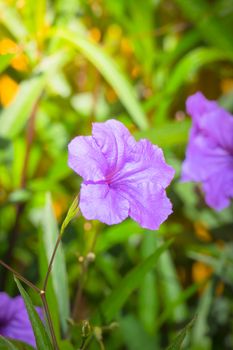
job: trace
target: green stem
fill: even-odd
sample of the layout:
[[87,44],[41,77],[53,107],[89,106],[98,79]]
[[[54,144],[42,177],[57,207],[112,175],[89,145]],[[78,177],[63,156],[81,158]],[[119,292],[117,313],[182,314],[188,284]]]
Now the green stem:
[[55,333],[52,321],[51,316],[49,309],[48,302],[47,304],[46,294],[44,290],[41,290],[40,293],[41,298],[43,305],[47,320],[50,332],[52,339],[53,345],[55,350],[59,350],[58,344],[57,342]]
[[5,268],[11,272],[20,280],[33,289],[38,293],[40,293],[41,292],[39,288],[37,287],[32,283],[22,276],[22,275],[12,268],[7,264],[1,260],[0,259],[0,264]]

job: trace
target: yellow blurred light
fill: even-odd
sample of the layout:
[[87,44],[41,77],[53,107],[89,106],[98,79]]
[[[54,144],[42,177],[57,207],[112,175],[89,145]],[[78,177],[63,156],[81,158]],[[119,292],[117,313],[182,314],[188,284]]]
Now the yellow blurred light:
[[121,50],[123,54],[127,55],[131,55],[132,53],[132,47],[130,41],[126,38],[122,38],[121,43]]
[[205,225],[201,222],[195,222],[194,226],[195,228],[195,233],[198,238],[203,241],[208,242],[212,241],[212,237],[211,237],[210,233]]
[[16,43],[10,39],[8,38],[3,38],[0,42],[0,54],[1,54],[14,53],[12,54],[18,53],[19,49]]
[[217,284],[215,292],[217,296],[219,296],[223,294],[224,290],[224,283],[221,281]]
[[11,63],[12,67],[16,69],[16,70],[23,71],[27,70],[28,62],[26,55],[22,52],[22,50],[19,45],[18,46],[15,42],[8,38],[3,38],[0,42],[0,54],[13,54],[16,56],[12,59]]
[[120,38],[122,35],[122,30],[120,26],[116,24],[112,24],[114,25],[110,25],[107,31],[107,33],[112,39],[116,40],[120,39]]
[[133,67],[131,72],[131,76],[134,78],[137,78],[139,75],[141,70],[139,65],[137,65]]
[[106,92],[106,97],[108,101],[108,102],[112,103],[116,101],[118,97],[117,96],[117,95],[113,89],[109,88]]
[[90,35],[91,39],[97,43],[100,42],[101,36],[101,31],[97,28],[95,27],[90,30]]
[[212,274],[213,271],[212,268],[205,264],[197,261],[198,262],[194,262],[194,263],[192,266],[192,278],[194,282],[199,283],[203,282],[209,278]]
[[233,90],[233,79],[228,79],[230,78],[226,79],[225,79],[221,81],[221,90],[224,92],[222,93],[227,93]]
[[60,219],[61,217],[64,213],[67,207],[67,200],[64,198],[59,198],[59,199],[53,202],[53,208],[55,215],[57,219]]
[[2,75],[0,78],[0,101],[1,105],[5,107],[9,105],[12,101],[17,93],[19,88],[18,84],[12,78],[7,75]]

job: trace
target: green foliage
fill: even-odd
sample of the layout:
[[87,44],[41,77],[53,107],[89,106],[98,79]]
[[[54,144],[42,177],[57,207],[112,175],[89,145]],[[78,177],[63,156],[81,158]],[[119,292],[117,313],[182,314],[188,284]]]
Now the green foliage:
[[2,350],[18,350],[10,341],[5,338],[1,336],[0,337],[0,345]]
[[130,114],[132,118],[138,126],[142,129],[144,129],[148,127],[147,119],[142,110],[140,105],[137,100],[133,89],[127,80],[123,73],[121,73],[119,69],[113,60],[101,49],[86,38],[79,36],[78,38],[76,33],[69,32],[62,29],[61,31],[55,32],[57,36],[68,41],[69,42],[82,52],[83,55],[98,69],[108,82],[114,89]]
[[161,246],[152,254],[148,257],[140,264],[128,273],[121,281],[118,286],[104,301],[100,307],[101,313],[107,322],[111,321],[116,314],[122,307],[132,292],[139,286],[141,282],[143,277],[151,270],[156,263],[161,254],[166,250],[169,245],[169,242]]
[[[57,252],[53,265],[51,276],[53,287],[57,302],[59,311],[59,318],[64,332],[68,331],[67,330],[67,321],[69,317],[70,309],[69,305],[68,284],[66,266],[64,258],[64,254],[60,245]],[[42,238],[45,252],[47,260],[47,265],[44,269],[44,272],[47,271],[49,261],[50,261],[56,242],[59,233],[56,220],[53,212],[50,194],[47,194],[45,207],[41,217],[42,233]]]
[[[200,186],[179,181],[182,162],[184,158],[191,122],[185,111],[185,99],[199,89],[209,98],[218,100],[228,111],[233,112],[233,41],[233,6],[231,0],[164,0],[116,0],[69,0],[40,0],[10,1],[0,0],[0,223],[0,253],[5,260],[12,236],[17,238],[9,264],[34,284],[42,287],[56,240],[62,231],[62,243],[58,250],[48,282],[46,293],[59,348],[63,350],[107,348],[113,350],[132,349],[161,350],[172,344],[168,349],[215,350],[228,350],[233,348],[232,327],[232,283],[233,279],[232,246],[232,207],[217,213],[206,206]],[[95,222],[86,221],[78,212],[77,202],[81,179],[67,167],[67,144],[75,135],[90,135],[91,123],[109,118],[119,119],[128,127],[137,140],[147,138],[162,148],[166,159],[176,170],[176,177],[167,190],[173,204],[173,213],[157,232],[147,232],[130,219],[111,227]],[[26,345],[0,337],[0,349],[31,349]],[[3,289],[11,295],[19,293],[8,274]],[[175,339],[174,332],[182,327],[197,314],[194,325],[188,324]],[[20,286],[31,313],[33,304]],[[88,322],[88,338],[83,337],[83,323]],[[28,291],[33,303],[38,301],[39,297]],[[165,243],[172,238],[174,243],[168,248]],[[3,287],[2,270],[0,278]],[[40,324],[39,331],[44,334]],[[75,315],[75,303],[78,310]]]
[[195,319],[192,319],[185,327],[177,336],[174,340],[172,344],[166,349],[168,350],[180,350],[182,348],[182,344],[187,334],[193,326]]
[[35,309],[29,296],[24,289],[19,281],[15,277],[15,281],[17,285],[21,295],[23,297],[31,323],[35,337],[38,350],[46,349],[50,350],[51,349],[52,350],[53,348],[48,335],[43,324],[38,315]]

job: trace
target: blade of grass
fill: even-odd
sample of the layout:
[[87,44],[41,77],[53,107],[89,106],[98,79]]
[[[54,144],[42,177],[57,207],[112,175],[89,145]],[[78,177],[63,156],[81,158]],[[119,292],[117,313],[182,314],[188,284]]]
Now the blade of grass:
[[171,243],[172,242],[168,242],[157,248],[155,252],[148,257],[142,262],[127,274],[121,281],[118,286],[103,302],[100,307],[101,313],[106,321],[106,322],[110,322],[124,304],[130,295],[142,282],[143,277],[151,270],[152,270],[159,258],[166,250]]
[[135,122],[141,129],[146,129],[148,126],[148,122],[146,116],[143,111],[138,101],[133,88],[125,76],[120,70],[118,66],[114,60],[105,52],[103,48],[97,45],[84,36],[77,36],[77,34],[72,32],[65,29],[60,30],[56,30],[54,35],[68,42],[77,49],[97,68],[107,81],[114,89],[118,95],[123,105],[124,105],[131,117]]
[[46,349],[49,350],[53,350],[53,348],[51,342],[43,324],[36,311],[29,296],[24,289],[18,279],[14,278],[17,285],[21,295],[23,297],[28,314],[33,330],[38,350]]

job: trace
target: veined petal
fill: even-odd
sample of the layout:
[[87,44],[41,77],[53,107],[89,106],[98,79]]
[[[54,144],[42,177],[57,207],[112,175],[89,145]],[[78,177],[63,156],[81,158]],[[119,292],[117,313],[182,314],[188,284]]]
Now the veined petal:
[[92,133],[95,140],[106,160],[108,165],[109,176],[114,173],[119,171],[125,163],[131,159],[131,150],[136,143],[135,139],[133,137],[125,126],[121,123],[116,120],[109,120],[104,123],[93,123]]
[[165,188],[169,185],[171,181],[174,176],[175,171],[172,167],[166,164],[162,150],[158,147],[151,144],[151,142],[145,139],[141,139],[135,146],[132,152],[132,156],[130,161],[126,162],[123,168],[115,175],[113,179],[114,183],[121,183],[124,181],[140,184],[150,181]]
[[145,182],[141,183],[123,183],[117,185],[117,191],[128,200],[130,205],[129,216],[140,224],[144,228],[154,230],[158,229],[161,223],[167,219],[168,215],[172,213],[172,206],[170,201],[167,197],[164,188],[159,185],[155,183],[149,182]]
[[69,152],[68,165],[86,181],[97,181],[105,179],[105,175],[107,171],[107,164],[106,160],[97,144],[96,145],[95,139],[91,136],[80,136],[75,138],[69,143],[68,148]]
[[186,158],[182,166],[182,175],[181,180],[184,181],[194,180],[195,181],[204,181],[217,171],[227,166],[232,162],[231,158],[225,150],[214,143],[209,139],[205,137],[201,134],[200,134],[192,138],[187,148],[186,154]]
[[213,208],[220,211],[228,206],[229,206],[231,197],[233,197],[233,169],[222,168],[222,170],[220,167],[220,170],[210,177],[203,184],[203,189],[205,193],[205,198],[208,205]]
[[91,220],[99,220],[109,225],[116,224],[124,220],[128,216],[129,208],[129,204],[127,199],[121,196],[121,194],[116,191],[106,184],[82,184],[81,188],[80,197],[80,208],[83,215],[86,219]]

